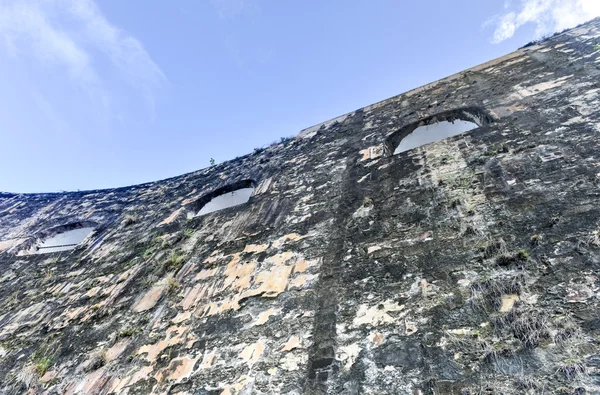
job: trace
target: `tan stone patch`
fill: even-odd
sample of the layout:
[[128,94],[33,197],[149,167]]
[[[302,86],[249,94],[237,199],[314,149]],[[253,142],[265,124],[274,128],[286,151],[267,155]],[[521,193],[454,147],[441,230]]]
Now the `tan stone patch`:
[[218,270],[218,268],[214,268],[212,269],[204,269],[199,272],[195,277],[195,281],[203,280],[209,278],[214,277]]
[[130,339],[126,339],[118,342],[108,349],[106,351],[105,358],[107,362],[108,362],[112,361],[116,359],[124,352],[127,347],[131,342],[131,340]]
[[197,196],[192,196],[195,192],[196,192],[196,189],[194,189],[190,195],[188,195],[193,197],[184,199],[182,202],[182,205],[185,206],[196,201],[200,198],[201,198],[201,195],[195,195]]
[[276,240],[272,243],[272,248],[278,248],[284,244],[288,241],[298,241],[308,236],[302,236],[296,233],[292,233],[283,236]]
[[75,388],[74,393],[79,394],[94,394],[99,393],[107,383],[109,381],[110,377],[107,372],[104,368],[100,368],[84,377]]
[[108,282],[113,277],[112,273],[111,275],[101,276],[96,278],[97,281],[104,283]]
[[100,291],[102,288],[98,286],[91,288],[85,295],[89,298],[96,296]]
[[287,281],[292,269],[292,266],[275,266],[270,270],[266,270],[259,273],[256,277],[256,283],[261,284],[258,288],[250,290],[244,293],[244,297],[250,296],[261,295],[264,297],[273,298],[285,291],[287,285]]
[[226,289],[231,285],[233,289],[237,289],[240,290],[249,288],[252,280],[252,275],[257,266],[255,262],[252,262],[239,264],[239,254],[234,254],[224,273],[226,277],[222,289]]
[[59,283],[47,290],[48,293],[53,294],[57,293],[57,292],[65,286],[65,283]]
[[311,266],[311,262],[304,260],[300,260],[295,263],[293,270],[294,273],[303,273]]
[[267,322],[271,316],[280,315],[282,311],[280,308],[271,308],[267,310],[260,313],[257,318],[252,324],[251,327],[263,325]]
[[405,334],[407,335],[411,335],[417,332],[418,329],[415,323],[414,322],[406,321],[405,324]]
[[253,344],[246,346],[239,356],[246,364],[250,367],[256,363],[264,352],[264,341],[260,340]]
[[69,272],[66,276],[67,278],[71,278],[80,276],[81,274],[85,273],[85,269],[81,269],[77,271]]
[[223,388],[223,390],[220,395],[229,395],[240,394],[240,393],[249,382],[249,378],[246,376],[242,376],[235,384],[229,385]]
[[61,329],[67,326],[74,320],[79,317],[90,308],[87,306],[82,306],[77,308],[68,309],[55,319],[56,323],[53,328],[56,329]]
[[259,195],[265,193],[269,188],[272,182],[272,178],[268,178],[260,182],[253,194],[254,195]]
[[369,173],[359,179],[357,182],[357,183],[361,183],[367,178],[371,176],[371,173]]
[[[276,297],[287,289],[305,287],[307,283],[314,279],[316,275],[299,275],[290,281],[291,271],[303,272],[319,261],[318,259],[309,261],[304,260],[298,253],[286,251],[274,255],[266,259],[262,270],[257,270],[258,265],[256,261],[241,262],[240,253],[230,254],[230,261],[225,269],[211,269],[210,275],[197,276],[209,280],[185,290],[181,306],[185,311],[197,305],[195,314],[202,317],[218,314],[228,310],[239,310],[239,300],[255,296],[270,298]],[[239,292],[222,295],[228,289]]]
[[384,147],[383,145],[379,145],[377,146],[372,146],[367,148],[360,151],[359,152],[362,156],[361,160],[359,161],[363,161],[370,160],[378,158],[382,156],[384,152]]
[[163,295],[166,290],[168,286],[165,281],[161,281],[160,283],[156,284],[133,306],[132,310],[135,312],[141,312],[149,310],[153,308]]
[[113,382],[108,393],[115,393],[119,394],[123,393],[124,388],[133,385],[142,380],[149,378],[153,370],[153,366],[144,366],[133,374],[122,379],[118,379]]
[[289,371],[295,371],[299,370],[301,366],[306,364],[308,357],[306,353],[288,352],[280,361],[280,366],[282,370]]
[[93,305],[88,309],[88,311],[81,319],[82,322],[85,322],[95,315],[96,312],[107,304],[107,300],[105,299],[100,302]]
[[115,284],[103,289],[102,291],[102,295],[105,296],[111,294],[117,287],[117,285]]
[[192,314],[191,311],[187,311],[185,312],[178,313],[176,317],[174,317],[171,321],[172,323],[177,324],[184,322],[190,319]]
[[374,346],[379,346],[382,342],[385,337],[385,335],[381,333],[377,332],[372,332],[369,337],[372,343],[376,345]]
[[0,242],[0,252],[11,249],[11,248],[19,246],[21,244],[27,240],[26,238],[19,238],[17,239],[12,239],[1,241]]
[[163,221],[159,223],[159,226],[169,224],[175,220],[181,213],[183,210],[183,208],[184,207],[180,208],[174,212],[168,217],[163,220]]
[[47,383],[52,380],[53,380],[58,376],[59,372],[57,370],[53,370],[45,373],[39,380],[42,383]]
[[293,336],[289,338],[289,339],[280,351],[281,352],[287,352],[300,347],[301,346],[301,342],[300,338],[296,336]]
[[117,280],[117,283],[119,283],[126,280],[129,276],[131,274],[131,270],[127,270],[121,274]]
[[506,295],[502,295],[502,301],[500,309],[500,312],[509,312],[513,307],[516,302],[520,300],[519,296],[515,294],[510,294]]
[[141,346],[137,352],[138,356],[139,355],[146,353],[145,359],[151,362],[155,362],[156,358],[161,352],[169,347],[179,344],[183,344],[186,338],[185,334],[190,327],[180,327],[174,326],[167,329],[165,339],[155,344]]
[[180,304],[180,306],[185,310],[187,310],[196,303],[196,298],[198,298],[199,294],[202,290],[206,288],[206,286],[202,285],[197,285],[192,288],[187,288],[184,293],[184,297]]
[[284,251],[286,252],[279,253],[267,258],[265,261],[274,265],[281,265],[285,264],[294,258],[297,258],[298,255],[296,253],[289,251]]
[[221,254],[218,253],[221,251],[215,250],[209,257],[204,260],[204,263],[211,264],[218,261],[218,260],[223,258],[224,256]]
[[155,375],[155,379],[160,383],[167,381],[174,381],[175,383],[179,383],[190,376],[196,363],[201,357],[201,354],[195,358],[183,357],[176,358],[172,360],[167,368],[160,372]]
[[397,318],[393,317],[387,313],[402,311],[406,307],[403,305],[399,305],[395,302],[391,301],[386,301],[374,306],[370,306],[363,304],[359,306],[356,316],[353,321],[353,325],[357,326],[365,324],[370,324],[376,326],[394,322],[406,314],[400,314]]
[[189,333],[187,337],[187,341],[186,346],[187,349],[191,349],[198,340],[198,339],[193,333]]
[[374,252],[382,249],[382,247],[380,246],[371,246],[373,247],[368,247],[367,252],[369,254],[373,253]]
[[306,274],[302,274],[292,278],[289,282],[288,290],[296,289],[300,289],[305,288],[310,281],[314,280],[317,276],[317,275]]
[[240,295],[235,295],[229,298],[228,298],[221,302],[214,302],[207,305],[203,305],[198,308],[197,313],[200,317],[209,316],[222,313],[226,311],[231,310],[237,311],[240,308],[239,303],[241,297]]
[[305,196],[304,196],[301,198],[300,199],[301,202],[305,202],[305,203],[311,200],[314,196],[314,194],[309,194]]
[[248,253],[259,253],[263,252],[268,249],[269,245],[270,244],[265,244],[257,245],[250,244],[246,245],[243,251],[243,252]]
[[216,353],[215,355],[212,351],[211,353],[204,355],[203,359],[199,368],[202,369],[207,369],[211,367],[212,367],[213,364],[216,357]]
[[572,75],[561,77],[555,80],[546,82],[539,83],[528,87],[515,86],[516,92],[509,97],[517,100],[541,93],[547,90],[559,87],[566,83],[568,79],[572,77]]

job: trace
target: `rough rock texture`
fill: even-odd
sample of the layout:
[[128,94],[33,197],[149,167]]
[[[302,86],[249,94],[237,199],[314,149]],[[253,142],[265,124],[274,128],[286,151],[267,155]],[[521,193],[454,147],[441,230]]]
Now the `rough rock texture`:
[[[596,20],[503,57],[301,132],[297,137],[208,169],[154,183],[111,190],[50,194],[0,194],[0,393],[133,394],[600,394],[600,328],[598,271],[600,259],[600,20]],[[476,120],[481,128],[391,157],[394,146],[420,124],[453,119]],[[37,241],[73,226],[94,226],[95,232],[73,251],[31,255]],[[202,216],[193,216],[221,187],[229,190],[254,184],[257,188],[248,203]]]

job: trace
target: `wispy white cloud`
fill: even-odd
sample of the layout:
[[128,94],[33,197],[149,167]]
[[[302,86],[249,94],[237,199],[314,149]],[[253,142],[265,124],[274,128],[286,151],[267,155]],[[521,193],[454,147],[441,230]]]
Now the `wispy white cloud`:
[[492,43],[498,43],[503,41],[512,37],[517,30],[524,25],[530,23],[534,24],[536,28],[535,32],[536,38],[572,27],[595,17],[600,16],[600,0],[522,0],[518,1],[507,1],[505,4],[505,13],[497,16],[488,22],[496,26],[492,39]]
[[101,74],[96,64],[103,59],[94,59],[101,53],[118,71],[126,82],[139,91],[154,111],[154,91],[168,82],[166,77],[144,48],[141,42],[123,30],[111,24],[102,13],[93,0],[0,0],[0,43],[9,55],[18,58],[25,54],[34,56],[45,65],[57,65],[66,68],[71,78],[101,97],[105,97]]

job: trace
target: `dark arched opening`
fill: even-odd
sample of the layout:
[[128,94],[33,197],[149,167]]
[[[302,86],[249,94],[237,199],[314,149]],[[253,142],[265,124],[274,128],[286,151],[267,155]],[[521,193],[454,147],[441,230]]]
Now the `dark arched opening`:
[[245,180],[230,184],[215,190],[205,195],[196,201],[193,205],[192,210],[199,216],[231,207],[240,205],[248,202],[255,188],[255,182],[251,180]]
[[38,241],[35,246],[35,253],[40,254],[46,253],[66,251],[74,249],[90,235],[94,231],[96,224],[92,222],[85,221],[83,222],[77,222],[64,225],[49,229],[38,235]]
[[386,152],[388,156],[394,155],[433,142],[457,135],[480,127],[492,123],[493,119],[481,109],[472,107],[446,111],[420,120],[403,127],[399,130],[390,135],[386,141]]

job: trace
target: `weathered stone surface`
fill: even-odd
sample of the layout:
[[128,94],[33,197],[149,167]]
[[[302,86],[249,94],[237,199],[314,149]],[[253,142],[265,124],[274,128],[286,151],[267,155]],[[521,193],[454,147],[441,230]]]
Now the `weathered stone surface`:
[[[0,393],[101,394],[503,394],[600,393],[600,323],[599,312],[600,224],[600,20],[595,20],[498,59],[307,129],[296,137],[212,167],[162,181],[118,189],[50,194],[0,194]],[[420,125],[458,119],[478,123],[477,129],[393,156],[394,146]],[[69,251],[35,255],[37,242],[75,225],[95,228],[83,244]],[[248,203],[200,216],[195,215],[216,192],[250,186],[256,188]]]

